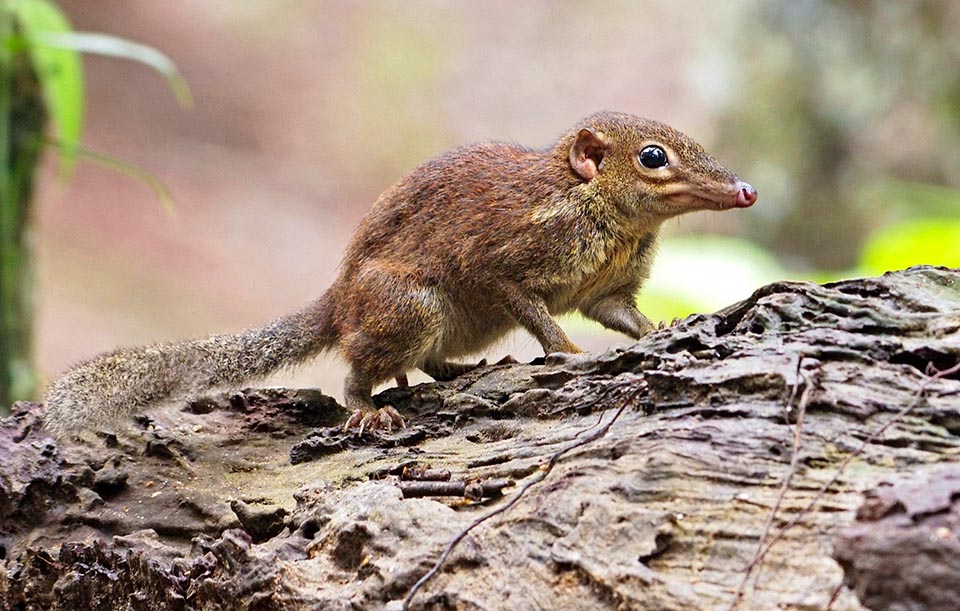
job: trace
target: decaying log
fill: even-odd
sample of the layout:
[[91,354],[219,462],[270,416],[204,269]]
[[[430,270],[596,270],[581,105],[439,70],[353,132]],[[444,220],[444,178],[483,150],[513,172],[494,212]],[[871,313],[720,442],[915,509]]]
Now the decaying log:
[[[411,609],[864,609],[944,609],[957,601],[958,559],[957,475],[943,475],[944,464],[960,458],[960,376],[941,374],[960,361],[960,271],[923,267],[872,278],[829,284],[777,283],[714,315],[692,317],[626,348],[595,354],[548,358],[546,363],[488,366],[453,381],[385,391],[376,400],[396,407],[411,421],[407,429],[381,438],[350,436],[339,430],[345,410],[317,391],[253,390],[171,406],[72,442],[55,441],[44,433],[42,404],[20,404],[0,428],[0,609],[399,609],[413,584],[429,571],[448,543],[473,521],[513,500],[521,487],[540,477],[514,505],[470,531],[412,599]],[[465,489],[498,479],[503,496],[403,498],[401,475],[438,471]],[[915,482],[947,477],[922,501]],[[769,550],[757,561],[763,533]],[[566,451],[546,473],[552,455]]]

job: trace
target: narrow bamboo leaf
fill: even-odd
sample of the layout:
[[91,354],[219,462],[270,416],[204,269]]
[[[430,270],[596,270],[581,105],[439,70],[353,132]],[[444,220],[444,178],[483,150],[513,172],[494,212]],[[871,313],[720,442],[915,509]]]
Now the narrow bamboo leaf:
[[72,30],[67,18],[55,4],[47,0],[9,0],[7,6],[15,17],[17,26],[27,43],[26,47],[42,88],[45,106],[60,143],[60,177],[68,177],[75,161],[76,151],[82,132],[85,106],[83,69],[81,60],[77,51],[65,48],[55,48],[41,44],[40,39],[47,36],[67,34]]
[[[88,147],[82,144],[76,144],[75,153],[80,159],[91,162],[124,175],[134,178],[148,186],[155,194],[164,210],[169,216],[173,216],[175,212],[174,200],[170,191],[164,182],[148,170],[130,162]],[[47,143],[61,150],[65,143],[55,140],[48,140]]]
[[83,32],[63,32],[44,34],[37,42],[49,48],[69,50],[137,61],[155,69],[166,79],[178,102],[185,109],[193,106],[193,98],[187,83],[171,59],[157,49],[118,37],[99,33]]

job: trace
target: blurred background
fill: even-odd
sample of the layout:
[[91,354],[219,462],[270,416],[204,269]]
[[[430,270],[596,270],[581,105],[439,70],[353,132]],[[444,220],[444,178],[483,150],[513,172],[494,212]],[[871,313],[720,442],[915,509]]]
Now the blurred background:
[[[153,46],[173,58],[192,89],[195,107],[181,110],[161,76],[133,62],[87,55],[86,145],[143,166],[169,186],[176,210],[168,215],[144,183],[82,161],[67,184],[58,184],[50,158],[37,187],[32,236],[37,258],[36,360],[46,381],[77,360],[117,347],[242,329],[294,310],[329,287],[352,230],[380,192],[417,164],[453,146],[489,138],[545,147],[583,116],[604,108],[660,119],[689,134],[759,191],[760,201],[752,209],[690,215],[668,223],[660,257],[641,305],[653,320],[713,311],[776,279],[829,280],[925,263],[960,266],[960,5],[952,0],[907,2],[791,1],[490,1],[470,3],[411,0],[374,2],[263,0],[228,2],[212,0],[66,0],[59,3],[77,30],[110,33]],[[330,354],[308,367],[273,378],[272,383],[317,386],[339,398],[345,365]],[[585,349],[602,349],[628,340],[570,316],[560,322]],[[529,335],[520,332],[484,356],[531,358],[541,350]]]

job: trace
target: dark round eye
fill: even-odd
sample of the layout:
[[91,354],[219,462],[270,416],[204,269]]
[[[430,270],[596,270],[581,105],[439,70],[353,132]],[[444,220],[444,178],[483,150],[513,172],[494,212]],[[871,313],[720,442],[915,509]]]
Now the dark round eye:
[[656,169],[664,167],[668,164],[667,156],[664,150],[658,146],[648,146],[641,150],[638,156],[640,162],[645,168],[652,169]]

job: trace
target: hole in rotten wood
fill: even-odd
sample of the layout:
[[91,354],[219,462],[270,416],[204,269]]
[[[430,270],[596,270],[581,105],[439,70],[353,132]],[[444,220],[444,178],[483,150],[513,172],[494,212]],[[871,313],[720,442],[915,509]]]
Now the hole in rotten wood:
[[960,414],[956,413],[942,413],[940,414],[930,414],[930,420],[931,424],[942,427],[953,436],[960,436]]
[[299,529],[301,536],[306,539],[311,540],[315,537],[320,528],[318,521],[312,519],[308,519],[302,523]]
[[[890,357],[889,362],[893,364],[903,364],[914,368],[926,375],[933,375],[938,371],[942,371],[954,367],[957,363],[956,355],[942,353],[926,347],[922,347],[915,350],[896,353]],[[960,380],[960,372],[956,372],[943,378]]]
[[655,537],[654,545],[655,549],[651,553],[642,555],[638,557],[638,561],[642,564],[647,565],[650,561],[663,554],[669,547],[672,541],[673,536],[669,533],[658,533]]

